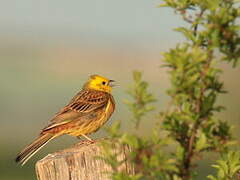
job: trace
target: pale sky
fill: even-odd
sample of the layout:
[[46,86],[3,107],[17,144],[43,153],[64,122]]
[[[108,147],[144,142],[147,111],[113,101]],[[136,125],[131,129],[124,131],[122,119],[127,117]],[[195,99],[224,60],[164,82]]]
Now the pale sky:
[[170,47],[180,40],[181,36],[171,30],[183,22],[173,12],[170,8],[156,8],[162,1],[154,0],[73,0],[69,1],[65,0],[42,0],[40,1],[30,0],[19,1],[19,0],[2,1],[2,5],[0,7],[0,25],[1,23],[0,37],[12,39],[29,39],[31,41],[47,43],[57,43],[61,41],[80,43],[99,44],[108,46],[117,45],[133,45],[155,47],[165,46]]

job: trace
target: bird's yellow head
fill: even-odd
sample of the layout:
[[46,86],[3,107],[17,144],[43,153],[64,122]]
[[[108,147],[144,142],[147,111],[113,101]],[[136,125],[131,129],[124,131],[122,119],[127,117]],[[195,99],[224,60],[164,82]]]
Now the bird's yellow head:
[[104,77],[97,75],[91,75],[89,79],[85,84],[83,87],[85,89],[90,89],[97,90],[109,93],[111,93],[111,92],[113,85],[114,80],[110,80]]

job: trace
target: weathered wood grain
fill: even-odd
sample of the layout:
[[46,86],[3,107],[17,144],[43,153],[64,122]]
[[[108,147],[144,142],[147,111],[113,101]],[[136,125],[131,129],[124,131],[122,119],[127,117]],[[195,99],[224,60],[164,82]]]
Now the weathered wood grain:
[[[107,172],[111,171],[111,167],[102,160],[95,157],[102,155],[102,148],[98,144],[102,141],[100,140],[93,143],[86,141],[82,141],[70,148],[48,155],[44,158],[36,163],[36,172],[38,180],[108,180],[109,178],[107,174],[102,172]],[[120,160],[124,160],[130,150],[127,146],[124,146],[117,158]],[[134,173],[128,162],[124,162],[118,169],[125,171],[130,174]],[[116,146],[115,151],[119,151],[120,146]]]

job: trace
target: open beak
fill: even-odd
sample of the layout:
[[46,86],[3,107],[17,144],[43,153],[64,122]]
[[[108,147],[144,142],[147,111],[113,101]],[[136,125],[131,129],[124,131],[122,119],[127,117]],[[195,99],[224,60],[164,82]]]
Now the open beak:
[[110,87],[114,87],[115,86],[114,82],[116,81],[112,80],[109,80],[109,85]]

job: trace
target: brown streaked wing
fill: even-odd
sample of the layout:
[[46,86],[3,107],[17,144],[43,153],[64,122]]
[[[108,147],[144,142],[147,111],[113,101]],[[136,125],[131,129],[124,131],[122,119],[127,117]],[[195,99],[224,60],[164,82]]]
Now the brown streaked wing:
[[75,119],[75,118],[79,118],[80,116],[84,116],[85,113],[90,113],[95,110],[104,106],[107,105],[109,99],[111,95],[107,93],[101,91],[89,90],[82,90],[71,100],[69,104],[59,111],[55,116],[50,122],[51,122],[47,127],[42,130],[44,131],[60,125],[65,124]]
[[90,112],[105,105],[107,105],[109,98],[109,94],[101,91],[89,90],[82,90],[80,94],[73,99],[72,100],[67,106],[70,109],[77,112],[86,113]]

